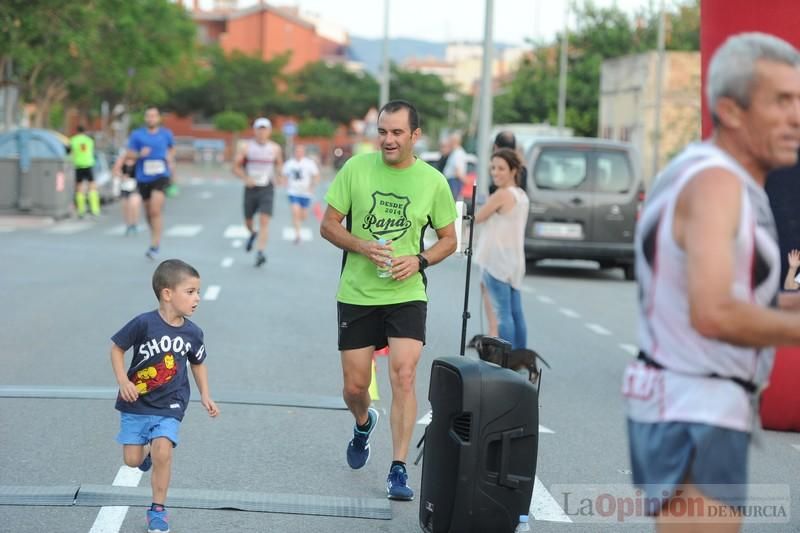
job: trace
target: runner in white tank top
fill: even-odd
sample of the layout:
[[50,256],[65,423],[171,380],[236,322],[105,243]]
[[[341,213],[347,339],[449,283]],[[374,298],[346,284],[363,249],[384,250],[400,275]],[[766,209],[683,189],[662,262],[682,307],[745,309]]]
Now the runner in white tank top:
[[[656,178],[638,223],[635,247],[637,279],[639,283],[639,357],[627,366],[622,384],[628,412],[628,427],[633,483],[647,494],[646,512],[657,515],[658,530],[707,531],[738,532],[742,517],[726,511],[724,524],[720,520],[720,508],[745,506],[747,495],[747,462],[750,432],[757,422],[757,397],[768,380],[773,358],[772,345],[800,345],[800,295],[778,294],[780,263],[775,226],[764,187],[770,170],[796,164],[800,147],[800,53],[787,43],[770,35],[751,33],[732,36],[713,55],[706,78],[708,103],[715,123],[712,141],[690,145]],[[693,514],[672,515],[674,508],[694,509]]]
[[[274,204],[274,183],[280,174],[283,161],[281,147],[270,139],[272,123],[266,118],[255,119],[253,126],[255,139],[247,141],[239,147],[234,161],[233,172],[245,183],[244,200],[244,213],[245,225],[250,232],[250,236],[245,246],[245,251],[250,252],[257,238],[256,248],[257,250],[255,266],[260,267],[266,263],[265,249],[267,244],[269,224]],[[253,219],[257,213],[260,217],[257,231]]]

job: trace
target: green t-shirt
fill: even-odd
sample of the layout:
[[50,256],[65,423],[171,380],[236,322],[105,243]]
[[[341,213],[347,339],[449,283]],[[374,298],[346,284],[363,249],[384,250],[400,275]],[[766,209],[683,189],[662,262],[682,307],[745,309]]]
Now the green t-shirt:
[[75,168],[81,169],[93,167],[95,163],[94,152],[94,142],[92,138],[85,134],[81,133],[74,136],[70,139],[72,161]]
[[[348,217],[348,228],[355,237],[369,240],[381,238],[392,241],[394,256],[416,255],[421,252],[423,234],[427,225],[440,229],[452,223],[457,215],[454,201],[445,177],[430,165],[419,159],[406,169],[396,169],[385,164],[380,152],[352,156],[336,176],[325,197],[327,204]],[[377,276],[376,265],[363,255],[347,252],[336,298],[340,302],[359,305],[383,305],[414,301],[428,301],[422,274],[416,274],[402,281]]]

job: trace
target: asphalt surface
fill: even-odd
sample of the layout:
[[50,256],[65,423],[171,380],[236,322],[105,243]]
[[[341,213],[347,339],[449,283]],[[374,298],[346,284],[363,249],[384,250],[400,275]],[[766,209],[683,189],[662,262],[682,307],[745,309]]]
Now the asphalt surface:
[[[204,298],[193,318],[205,331],[211,389],[336,396],[341,393],[341,373],[336,345],[335,296],[341,253],[318,236],[318,224],[313,217],[306,223],[310,239],[296,246],[291,240],[289,208],[284,191],[277,193],[266,267],[256,269],[237,236],[241,222],[241,185],[222,169],[181,168],[181,194],[167,203],[161,258],[178,257],[194,265],[201,274]],[[630,484],[623,406],[619,391],[623,367],[635,351],[635,283],[624,281],[620,270],[598,271],[592,263],[563,262],[530,267],[523,295],[530,346],[542,354],[553,368],[544,372],[540,401],[540,422],[549,432],[540,433],[537,475],[542,487],[536,491],[531,530],[547,532],[653,531],[650,521],[620,523],[612,518],[578,516],[576,503],[563,498],[592,486],[620,492]],[[135,314],[157,307],[149,282],[155,264],[143,257],[148,244],[147,232],[123,237],[118,204],[111,204],[97,221],[55,221],[0,215],[0,385],[114,387],[109,357],[110,336]],[[391,458],[388,412],[390,393],[385,359],[378,360],[381,419],[372,441],[372,458],[364,470],[350,471],[344,457],[353,419],[346,411],[224,404],[219,419],[210,420],[197,402],[191,405],[181,429],[181,443],[174,453],[172,487],[373,498],[385,498],[385,478]],[[111,484],[122,465],[120,447],[114,442],[119,418],[110,400],[0,399],[0,485]],[[171,525],[174,532],[404,532],[419,531],[417,502],[391,502],[391,521],[231,511],[171,509]],[[418,372],[419,419],[429,413],[428,386],[432,359],[459,353],[466,260],[456,255],[429,270],[428,342]],[[751,482],[787,489],[791,503],[784,523],[772,524],[748,520],[743,531],[800,532],[800,436],[764,431],[760,446],[751,448],[750,473]],[[0,532],[98,532],[99,508],[0,506]],[[473,271],[468,336],[484,332],[477,287],[477,271]],[[115,532],[144,532],[144,509],[133,507]],[[409,466],[410,484],[418,492],[422,466]],[[417,424],[413,444],[422,436],[424,424]],[[138,484],[149,486],[149,473]]]

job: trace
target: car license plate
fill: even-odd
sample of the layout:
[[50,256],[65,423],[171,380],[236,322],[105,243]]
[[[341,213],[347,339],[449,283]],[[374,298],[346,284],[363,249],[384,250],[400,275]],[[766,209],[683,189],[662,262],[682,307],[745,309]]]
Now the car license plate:
[[580,240],[584,238],[581,224],[573,223],[536,222],[534,224],[533,233],[535,237],[559,239]]

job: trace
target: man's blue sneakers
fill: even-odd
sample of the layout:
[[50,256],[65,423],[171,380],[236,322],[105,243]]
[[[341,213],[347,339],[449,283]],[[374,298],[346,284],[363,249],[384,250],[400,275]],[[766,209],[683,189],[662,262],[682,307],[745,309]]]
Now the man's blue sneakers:
[[347,461],[349,466],[353,469],[360,469],[366,464],[370,456],[370,452],[369,437],[376,427],[379,416],[378,411],[371,407],[368,410],[368,416],[370,424],[369,429],[365,432],[360,431],[357,427],[354,427],[354,434],[353,438],[349,443],[347,450]]
[[387,492],[388,498],[394,500],[409,501],[413,500],[414,496],[413,490],[407,485],[408,477],[407,472],[405,467],[399,464],[391,467],[387,480]]

